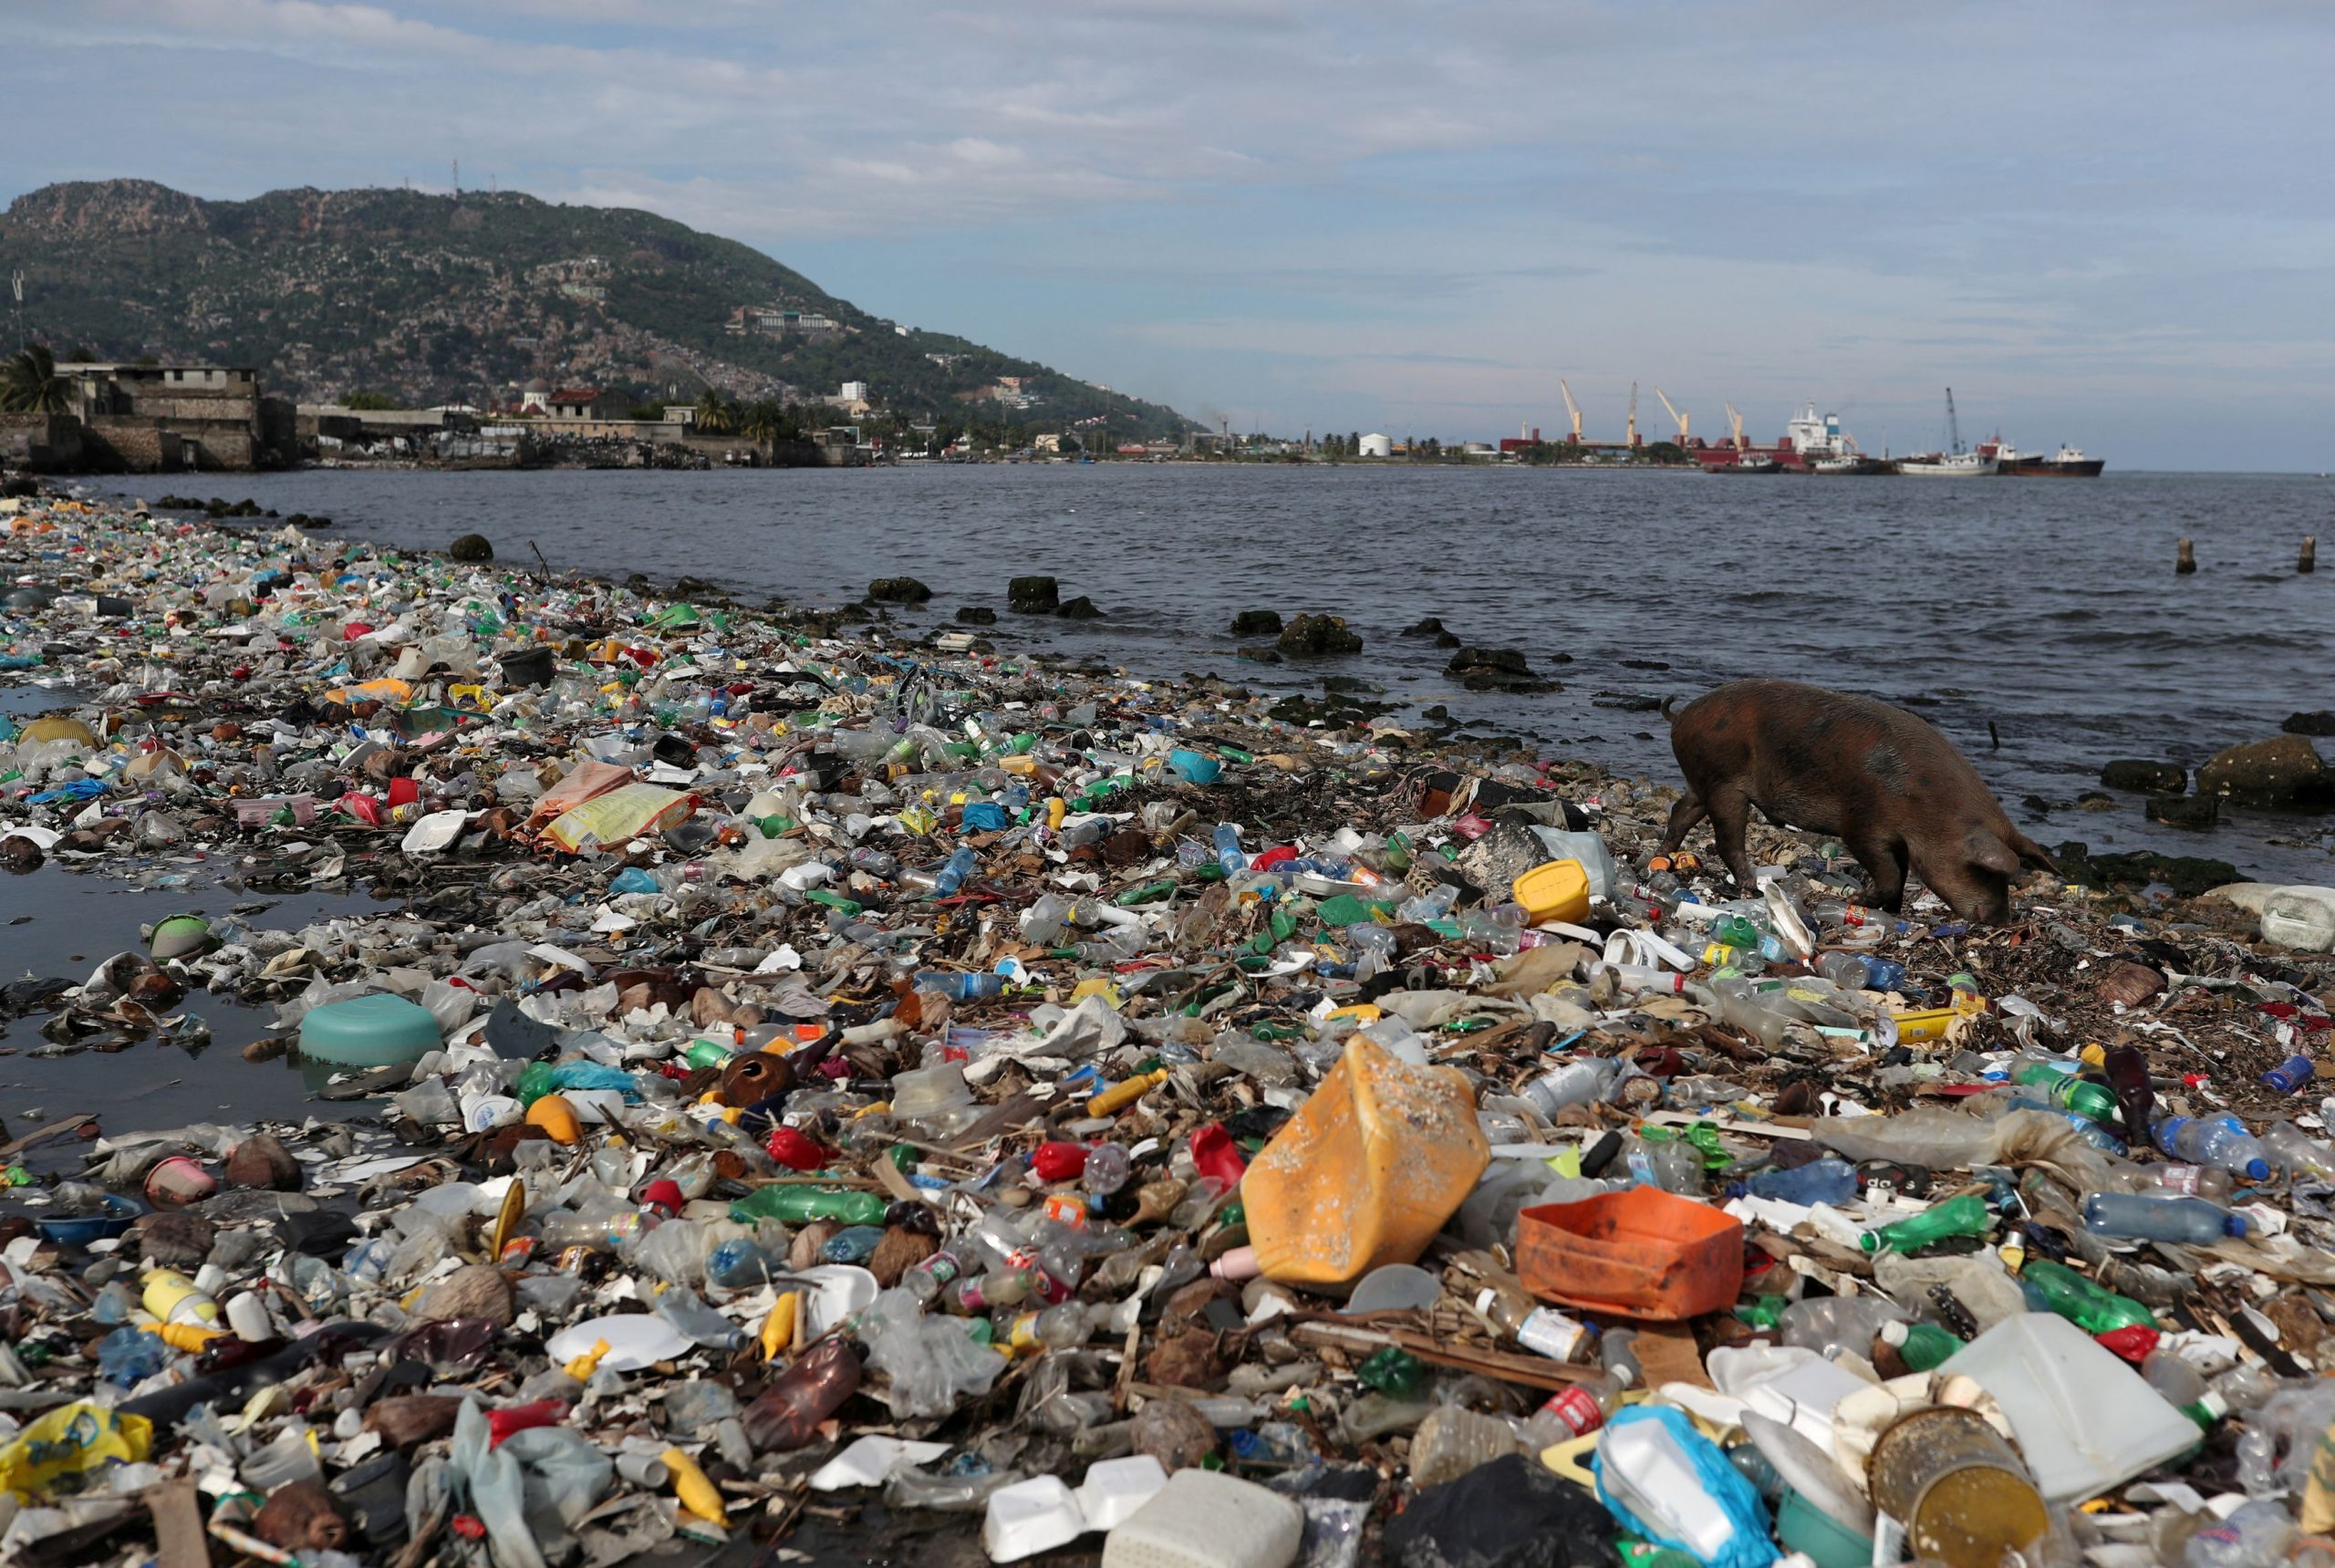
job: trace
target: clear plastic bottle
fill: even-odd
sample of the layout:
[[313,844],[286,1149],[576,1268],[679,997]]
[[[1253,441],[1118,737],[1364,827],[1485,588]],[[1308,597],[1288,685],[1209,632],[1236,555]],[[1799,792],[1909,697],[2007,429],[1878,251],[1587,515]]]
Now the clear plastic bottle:
[[1622,1402],[1630,1386],[1627,1379],[1602,1368],[1598,1373],[1555,1393],[1545,1402],[1526,1427],[1526,1438],[1537,1449],[1599,1430]]
[[1213,830],[1212,836],[1216,860],[1228,879],[1236,877],[1248,867],[1249,858],[1240,848],[1239,826],[1229,822],[1219,822]]
[[2160,1120],[2153,1130],[2158,1148],[2168,1155],[2184,1161],[2223,1168],[2257,1182],[2268,1179],[2270,1167],[2264,1147],[2231,1119],[2175,1116]]
[[2235,1185],[2230,1173],[2216,1168],[2193,1165],[2173,1164],[2154,1168],[2156,1183],[2163,1191],[2199,1198],[2216,1203],[2226,1203],[2232,1194]]
[[2309,1137],[2289,1122],[2278,1121],[2267,1129],[2260,1141],[2276,1166],[2293,1175],[2308,1175],[2322,1182],[2335,1182],[2335,1149]]
[[977,858],[971,847],[960,846],[951,854],[934,876],[933,891],[938,898],[945,898],[955,896],[977,867]]
[[1846,1349],[1864,1356],[1885,1324],[1906,1321],[1906,1314],[1893,1303],[1877,1295],[1811,1297],[1785,1306],[1779,1322],[1784,1344],[1792,1347],[1811,1350],[1829,1358]]
[[1614,1326],[1605,1331],[1599,1343],[1599,1360],[1601,1367],[1631,1386],[1643,1385],[1644,1374],[1634,1348],[1638,1330]]
[[2226,1236],[2241,1237],[2246,1234],[2246,1220],[2214,1204],[2198,1198],[2100,1191],[2087,1198],[2082,1208],[2085,1226],[2092,1234],[2115,1238],[2182,1242],[2193,1245],[2210,1245]]
[[2285,1502],[2259,1500],[2246,1503],[2219,1521],[2203,1526],[2191,1538],[2184,1558],[2184,1568],[2255,1568],[2281,1561],[2298,1532]]
[[2210,1388],[2204,1376],[2185,1360],[2170,1350],[2159,1349],[2151,1353],[2143,1361],[2141,1368],[2143,1378],[2173,1405],[2203,1428],[2209,1429],[2229,1408],[2225,1399]]
[[1519,1093],[1547,1118],[1553,1119],[1558,1111],[1569,1106],[1593,1104],[1601,1099],[1618,1078],[1622,1064],[1617,1057],[1586,1057],[1571,1062],[1527,1083]]

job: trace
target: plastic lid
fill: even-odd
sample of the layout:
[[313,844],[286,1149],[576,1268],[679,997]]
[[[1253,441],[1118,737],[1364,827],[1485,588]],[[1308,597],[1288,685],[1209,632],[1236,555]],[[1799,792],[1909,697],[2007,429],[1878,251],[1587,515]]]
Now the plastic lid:
[[2257,1182],[2267,1180],[2270,1174],[2270,1168],[2267,1161],[2257,1158],[2248,1161],[2246,1168],[2246,1173],[2250,1180]]
[[1910,1334],[1910,1325],[1904,1322],[1892,1319],[1884,1323],[1880,1330],[1880,1337],[1886,1343],[1894,1346],[1903,1346],[1908,1340]]
[[2233,1214],[2226,1217],[2226,1231],[2229,1236],[2242,1238],[2248,1234],[2248,1221],[2244,1216]]

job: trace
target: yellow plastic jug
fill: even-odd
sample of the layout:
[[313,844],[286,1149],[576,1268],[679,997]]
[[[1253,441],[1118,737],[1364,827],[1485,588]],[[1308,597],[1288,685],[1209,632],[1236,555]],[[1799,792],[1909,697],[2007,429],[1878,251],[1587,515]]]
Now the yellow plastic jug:
[[1355,1035],[1334,1068],[1249,1167],[1240,1185],[1251,1241],[1265,1276],[1291,1283],[1349,1283],[1380,1265],[1415,1262],[1472,1189],[1490,1158],[1468,1080],[1454,1068],[1410,1065],[1363,1036]]
[[1535,925],[1552,920],[1577,922],[1586,918],[1590,911],[1590,877],[1580,861],[1562,859],[1543,863],[1518,876],[1512,888],[1514,900],[1525,909],[1527,924]]

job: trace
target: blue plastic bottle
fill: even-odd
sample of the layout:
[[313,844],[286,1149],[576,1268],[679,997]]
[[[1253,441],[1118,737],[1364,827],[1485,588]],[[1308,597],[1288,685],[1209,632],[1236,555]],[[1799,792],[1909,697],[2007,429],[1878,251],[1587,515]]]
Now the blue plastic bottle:
[[961,846],[950,855],[935,877],[935,894],[940,898],[953,897],[977,867],[977,858],[970,848]]
[[1236,876],[1248,867],[1248,857],[1240,850],[1238,826],[1230,823],[1219,823],[1212,833],[1218,863],[1228,877]]

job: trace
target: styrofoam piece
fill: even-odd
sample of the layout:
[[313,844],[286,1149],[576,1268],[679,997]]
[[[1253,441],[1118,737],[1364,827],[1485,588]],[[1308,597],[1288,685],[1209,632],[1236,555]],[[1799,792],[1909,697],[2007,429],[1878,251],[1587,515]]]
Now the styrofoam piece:
[[1172,1475],[1164,1488],[1105,1537],[1100,1568],[1286,1568],[1296,1560],[1303,1532],[1303,1511],[1296,1502],[1254,1483],[1205,1469],[1185,1469]]
[[1095,1462],[1090,1466],[1076,1493],[1087,1530],[1110,1532],[1129,1518],[1168,1484],[1168,1475],[1157,1459],[1146,1453]]
[[2090,1499],[2196,1445],[2199,1430],[2128,1365],[2068,1320],[2054,1314],[2029,1313],[2004,1319],[1943,1364],[1942,1372],[1969,1376],[1996,1398],[2046,1500],[2055,1502]]
[[940,1457],[950,1446],[945,1443],[908,1441],[883,1435],[863,1436],[813,1474],[808,1483],[812,1490],[831,1491],[880,1484],[899,1469],[916,1468]]
[[871,1305],[882,1288],[868,1270],[853,1264],[823,1264],[793,1272],[790,1282],[811,1287],[804,1303],[806,1319],[804,1333],[809,1339],[822,1336],[830,1329]]
[[982,1532],[982,1545],[992,1562],[1009,1563],[1073,1542],[1085,1528],[1077,1499],[1058,1477],[1040,1476],[1000,1489],[988,1498]]
[[592,1319],[569,1327],[547,1341],[545,1348],[555,1364],[563,1364],[591,1352],[596,1343],[605,1339],[610,1348],[597,1364],[604,1369],[619,1372],[634,1371],[687,1353],[694,1343],[663,1317],[654,1314],[628,1314]]

